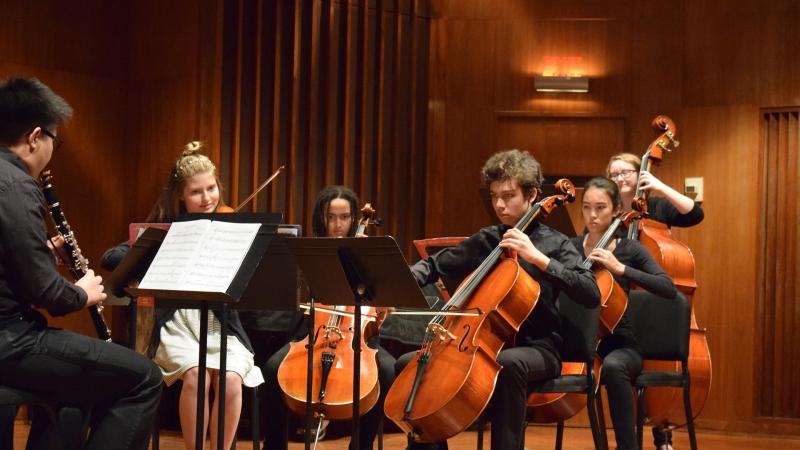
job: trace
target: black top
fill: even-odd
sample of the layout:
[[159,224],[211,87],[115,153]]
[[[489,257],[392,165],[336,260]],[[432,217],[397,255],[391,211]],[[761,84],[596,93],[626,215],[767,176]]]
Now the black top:
[[[613,275],[616,282],[628,293],[632,283],[654,294],[668,298],[672,298],[677,295],[677,291],[671,279],[639,241],[631,240],[624,238],[618,238],[613,254],[625,267],[624,276]],[[601,356],[604,356],[614,349],[624,347],[631,347],[636,348],[636,342],[632,328],[628,319],[626,311],[611,335],[604,338],[598,350]],[[579,251],[582,260],[586,258],[583,245],[585,234],[569,239]]]
[[33,309],[32,305],[46,309],[51,315],[60,316],[85,308],[87,300],[86,292],[61,276],[57,270],[53,254],[47,245],[45,201],[37,183],[28,173],[24,162],[6,148],[0,148],[0,360],[31,349],[35,339],[34,331],[46,328],[46,319]]
[[[599,303],[599,294],[593,272],[580,267],[580,255],[564,234],[536,222],[529,227],[528,234],[538,250],[551,259],[545,271],[519,258],[520,266],[541,286],[539,299],[532,313],[522,325],[516,339],[518,345],[543,346],[559,357],[558,348],[563,341],[560,335],[561,324],[556,304],[556,300],[561,289],[576,302],[592,307]],[[502,225],[485,227],[455,247],[445,249],[426,259],[420,261],[411,267],[412,272],[419,284],[423,285],[434,282],[440,277],[460,280],[476,269],[499,243],[502,236],[509,227]]]
[[699,224],[704,218],[704,213],[699,204],[695,202],[693,208],[685,214],[681,214],[666,198],[660,197],[650,197],[647,200],[649,218],[665,224],[669,226],[686,227],[690,227]]

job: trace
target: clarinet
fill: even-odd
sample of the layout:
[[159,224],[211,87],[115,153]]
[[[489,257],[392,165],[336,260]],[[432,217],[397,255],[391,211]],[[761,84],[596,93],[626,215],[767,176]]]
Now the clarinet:
[[[42,172],[41,179],[42,191],[45,198],[48,210],[56,229],[64,240],[64,249],[69,260],[68,263],[70,273],[75,280],[82,278],[88,272],[88,260],[83,256],[78,244],[55,195],[51,180],[52,176],[49,170]],[[88,308],[94,327],[99,338],[104,341],[111,342],[111,332],[102,314],[103,306],[93,305]]]

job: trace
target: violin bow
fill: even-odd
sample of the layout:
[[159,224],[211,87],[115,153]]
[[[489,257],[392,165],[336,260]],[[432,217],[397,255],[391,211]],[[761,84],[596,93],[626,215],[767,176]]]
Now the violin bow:
[[237,212],[247,204],[259,193],[265,188],[279,175],[281,171],[285,169],[285,166],[282,165],[265,181],[252,193],[234,209],[234,212]]

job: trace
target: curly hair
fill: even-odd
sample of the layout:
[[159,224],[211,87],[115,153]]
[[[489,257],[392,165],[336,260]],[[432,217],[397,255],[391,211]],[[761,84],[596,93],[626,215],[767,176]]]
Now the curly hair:
[[0,80],[0,143],[9,145],[18,143],[22,137],[37,127],[53,129],[52,128],[68,121],[72,116],[73,110],[64,99],[56,94],[47,86],[36,78],[10,78],[5,80]]
[[359,207],[359,200],[355,192],[346,187],[338,185],[332,185],[326,187],[318,194],[313,207],[312,218],[312,232],[314,237],[327,237],[328,233],[327,222],[327,215],[331,202],[336,199],[344,199],[350,204],[351,218],[351,225],[348,235],[352,237],[355,236],[356,228],[355,224]]
[[488,188],[493,182],[514,180],[522,189],[526,196],[531,194],[534,189],[538,190],[542,187],[543,178],[542,169],[540,163],[528,152],[515,149],[496,153],[489,158],[481,169],[481,176],[483,185]]
[[187,179],[199,174],[210,172],[214,174],[220,193],[222,188],[215,166],[211,160],[200,152],[204,147],[204,143],[197,141],[192,141],[185,145],[180,157],[178,158],[170,172],[168,180],[161,192],[158,200],[147,217],[146,222],[154,222],[169,223],[173,221],[181,214],[186,212],[184,204],[179,200]]

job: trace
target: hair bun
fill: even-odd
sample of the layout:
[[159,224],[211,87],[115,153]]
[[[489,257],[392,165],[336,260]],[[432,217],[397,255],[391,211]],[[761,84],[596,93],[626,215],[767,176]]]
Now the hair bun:
[[191,156],[200,153],[200,151],[204,146],[203,141],[191,141],[184,146],[184,149],[181,155],[183,157]]

